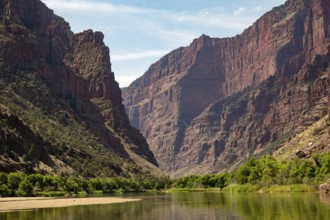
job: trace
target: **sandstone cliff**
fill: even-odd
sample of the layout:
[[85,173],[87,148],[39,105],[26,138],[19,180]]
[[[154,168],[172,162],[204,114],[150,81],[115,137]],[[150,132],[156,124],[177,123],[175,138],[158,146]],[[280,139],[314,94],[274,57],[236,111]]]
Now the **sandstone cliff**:
[[[57,155],[53,155],[53,165],[58,167],[64,160],[68,168],[82,168],[89,161],[93,161],[93,170],[97,171],[109,169],[111,174],[122,175],[131,171],[127,170],[128,164],[149,167],[149,170],[156,170],[157,163],[145,140],[138,130],[131,126],[127,117],[122,103],[121,92],[112,72],[108,47],[103,44],[103,33],[88,30],[78,34],[72,33],[68,23],[56,15],[39,0],[0,0],[0,47],[1,51],[0,58],[1,73],[0,82],[2,92],[0,102],[6,108],[21,121],[21,127],[29,127],[32,136],[37,136],[40,141],[33,143],[46,152],[46,144],[58,149]],[[16,151],[15,160],[19,160],[28,150]],[[32,166],[40,167],[40,161],[34,161]],[[10,141],[5,141],[1,146],[9,145]],[[91,170],[87,175],[94,175]],[[103,160],[97,161],[101,156]],[[10,149],[15,153],[16,149]],[[63,154],[69,150],[69,154]]]
[[329,23],[330,5],[327,0],[289,0],[283,5],[275,8],[263,16],[241,34],[231,38],[220,39],[208,37],[204,35],[194,41],[190,46],[173,51],[151,66],[147,72],[123,91],[124,102],[131,121],[145,136],[161,168],[174,175],[186,175],[190,173],[217,172],[223,169],[229,169],[251,155],[266,151],[272,143],[278,141],[284,136],[291,136],[299,132],[328,113],[329,77],[327,70],[328,61],[330,29]]

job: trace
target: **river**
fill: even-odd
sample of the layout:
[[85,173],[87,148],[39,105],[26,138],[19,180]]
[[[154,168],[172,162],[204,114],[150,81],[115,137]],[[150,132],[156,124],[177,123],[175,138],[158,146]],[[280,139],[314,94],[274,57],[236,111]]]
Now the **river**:
[[136,193],[120,195],[121,197],[140,198],[142,201],[117,204],[82,206],[59,208],[29,210],[16,212],[6,212],[0,213],[0,220],[186,220],[211,220],[254,219],[267,220],[276,219],[301,220],[308,219],[313,220],[330,219],[330,196],[314,193],[282,193],[274,194],[252,193],[238,193],[232,194],[230,193],[194,192],[184,193]]

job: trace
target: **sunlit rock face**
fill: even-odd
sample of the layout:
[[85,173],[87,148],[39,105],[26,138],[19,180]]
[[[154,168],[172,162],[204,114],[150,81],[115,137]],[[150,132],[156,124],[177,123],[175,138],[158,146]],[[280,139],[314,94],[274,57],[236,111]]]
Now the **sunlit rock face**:
[[[258,152],[265,152],[267,146],[289,132],[293,132],[311,120],[315,120],[326,114],[329,79],[327,57],[329,51],[330,19],[330,6],[326,0],[289,0],[283,5],[275,8],[264,15],[241,34],[231,38],[217,39],[203,35],[192,42],[190,46],[172,51],[150,67],[145,74],[123,90],[123,98],[131,123],[143,133],[161,168],[175,176],[213,172],[229,169],[240,162]],[[310,120],[307,116],[316,113],[317,117]]]

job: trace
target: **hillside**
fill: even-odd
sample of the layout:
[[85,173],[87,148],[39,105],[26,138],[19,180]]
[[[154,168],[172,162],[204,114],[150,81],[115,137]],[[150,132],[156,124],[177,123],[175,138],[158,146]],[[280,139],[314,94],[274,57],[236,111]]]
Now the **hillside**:
[[[231,38],[211,38],[205,35],[193,41],[190,46],[176,49],[162,58],[150,67],[145,74],[123,90],[123,98],[131,123],[143,133],[161,168],[165,170],[173,176],[179,176],[191,174],[214,173],[224,170],[231,170],[250,157],[274,152],[278,157],[290,158],[295,156],[295,151],[302,149],[309,153],[329,150],[329,121],[329,91],[330,5],[327,0],[288,0],[285,4],[275,8],[264,15],[241,34]],[[297,148],[293,140],[303,136],[304,140]],[[313,129],[318,131],[312,132],[305,132]],[[306,140],[312,140],[306,144]]]
[[131,126],[127,117],[122,103],[121,92],[112,72],[108,47],[104,45],[102,33],[89,30],[76,34],[71,31],[68,23],[56,15],[39,0],[0,0],[0,7],[0,118],[0,171],[19,171],[89,176],[128,176],[149,172],[153,173],[160,172],[157,167],[157,163],[145,140],[138,130]]

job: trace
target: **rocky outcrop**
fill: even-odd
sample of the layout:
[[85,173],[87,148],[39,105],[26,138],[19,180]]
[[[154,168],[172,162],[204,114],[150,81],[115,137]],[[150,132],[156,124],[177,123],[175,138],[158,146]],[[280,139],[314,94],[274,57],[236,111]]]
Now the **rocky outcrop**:
[[[2,23],[0,27],[1,35],[0,37],[2,80],[8,84],[14,84],[20,82],[29,73],[34,73],[33,77],[38,79],[39,84],[45,83],[50,95],[46,98],[44,91],[39,91],[40,97],[29,97],[28,91],[21,89],[18,93],[38,107],[52,111],[53,106],[45,106],[50,100],[43,102],[39,100],[52,97],[54,103],[63,106],[60,102],[65,102],[68,106],[63,109],[85,125],[91,134],[95,135],[104,146],[122,157],[135,162],[142,166],[146,164],[157,167],[157,163],[145,140],[138,130],[131,126],[122,103],[121,92],[118,84],[115,80],[111,67],[109,49],[103,42],[103,34],[89,30],[76,34],[72,33],[68,24],[61,18],[57,16],[39,0],[26,1],[22,0],[1,0],[0,5],[0,15]],[[38,88],[33,87],[33,93]],[[26,74],[21,76],[18,74]]]
[[327,182],[320,185],[319,188],[320,191],[325,193],[329,193],[330,189],[330,180],[327,181]]
[[[33,164],[29,161],[41,161],[46,164],[52,160],[50,160],[48,152],[53,152],[54,150],[50,143],[45,143],[41,137],[37,135],[18,118],[10,112],[10,110],[0,105],[0,159],[0,170],[3,172],[10,172],[18,170],[28,172],[26,173],[33,172]],[[10,157],[12,157],[13,152],[20,156],[24,158],[25,160],[14,162],[13,160],[10,164],[8,161]]]
[[[160,166],[173,175],[185,175],[191,173],[217,172],[223,169],[228,169],[256,152],[264,151],[269,144],[290,133],[303,128],[297,125],[308,123],[306,117],[315,111],[320,118],[326,114],[327,97],[329,93],[327,88],[329,79],[327,73],[322,70],[322,64],[327,68],[327,55],[329,51],[329,4],[324,0],[289,0],[283,5],[275,8],[263,16],[241,34],[233,38],[217,39],[203,35],[186,48],[180,48],[167,55],[151,66],[147,72],[123,91],[124,102],[131,121],[145,136]],[[315,72],[308,64],[315,65]]]

